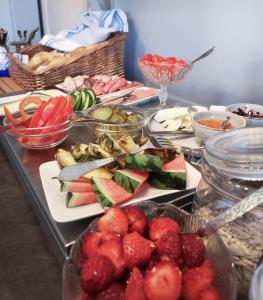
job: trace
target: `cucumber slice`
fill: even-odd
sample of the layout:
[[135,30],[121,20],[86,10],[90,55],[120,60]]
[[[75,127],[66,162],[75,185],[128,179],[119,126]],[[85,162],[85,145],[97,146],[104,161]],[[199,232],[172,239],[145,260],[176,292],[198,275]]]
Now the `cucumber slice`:
[[75,111],[79,111],[81,106],[81,93],[77,91],[78,92],[74,92],[73,97],[73,110]]
[[93,103],[89,93],[88,93],[85,91],[86,96],[84,105],[82,111],[83,109],[83,111],[88,109],[88,108],[92,106],[92,102]]
[[80,90],[81,98],[81,107],[79,109],[81,112],[83,110],[86,102],[86,92],[84,90]]
[[92,89],[88,89],[86,90],[90,97],[92,101],[92,105],[90,105],[90,106],[98,104],[97,103],[97,98],[95,93]]
[[101,106],[92,111],[90,116],[94,119],[103,120],[105,121],[110,119],[113,113],[113,109],[111,107],[107,106]]
[[139,119],[138,116],[134,113],[130,113],[132,114],[128,115],[127,119],[128,123],[133,123],[131,124],[136,123],[140,120]]

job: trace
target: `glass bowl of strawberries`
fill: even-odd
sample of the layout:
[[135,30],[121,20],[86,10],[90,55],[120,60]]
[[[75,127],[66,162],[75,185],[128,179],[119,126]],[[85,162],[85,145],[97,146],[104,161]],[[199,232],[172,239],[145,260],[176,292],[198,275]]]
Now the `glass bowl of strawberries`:
[[193,300],[197,299],[232,300],[236,299],[236,291],[237,287],[235,271],[230,254],[220,237],[216,233],[206,238],[201,238],[195,233],[200,225],[200,219],[170,204],[157,204],[151,201],[144,201],[137,204],[123,207],[114,207],[106,211],[103,216],[93,221],[86,230],[76,241],[71,250],[70,256],[63,267],[63,300],[120,299],[139,299],[152,300],[159,299],[166,300],[175,299]]

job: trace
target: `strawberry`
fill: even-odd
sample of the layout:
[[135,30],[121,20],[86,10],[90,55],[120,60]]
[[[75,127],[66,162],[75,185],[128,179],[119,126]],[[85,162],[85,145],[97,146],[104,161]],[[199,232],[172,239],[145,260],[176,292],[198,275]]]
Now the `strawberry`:
[[111,260],[107,257],[102,255],[96,255],[90,257],[84,264],[80,272],[80,283],[83,290],[88,294],[95,294],[105,289],[112,283],[113,279],[112,275],[115,271],[115,267]]
[[151,241],[143,237],[138,233],[136,232],[132,232],[134,233],[129,233],[124,236],[123,241],[123,254],[125,262],[128,268],[131,269],[136,266],[144,265],[145,264],[149,262],[151,255],[152,251],[153,251],[155,246],[154,245]]
[[102,234],[98,232],[89,232],[85,234],[82,239],[82,251],[83,255],[87,258],[91,256],[96,255],[98,252],[98,247],[102,240]]
[[80,297],[80,300],[94,300],[94,298],[93,297],[88,295],[89,294],[83,293],[82,293]]
[[124,294],[124,289],[121,285],[117,283],[114,283],[105,290],[100,293],[96,298],[96,300],[123,300]]
[[97,229],[99,232],[108,233],[118,233],[122,235],[124,235],[128,230],[128,220],[126,215],[121,208],[117,207],[113,207],[106,211],[104,215],[98,220],[97,225]]
[[133,268],[131,273],[125,290],[124,297],[125,300],[146,300],[144,292],[144,285],[143,276],[139,269],[136,267],[134,268]]
[[153,218],[149,225],[149,236],[151,240],[155,241],[159,239],[165,232],[169,231],[173,231],[179,234],[180,228],[176,221],[170,218],[166,217],[156,217],[154,218]]
[[221,300],[220,294],[219,293],[217,289],[211,286],[209,286],[209,287],[201,292],[198,298],[198,300]]
[[169,261],[161,262],[155,266],[151,269],[147,271],[144,280],[144,289],[147,299],[156,300],[162,299],[163,300],[174,300],[179,299],[181,292],[181,282],[182,276],[181,272],[175,262]]
[[160,239],[157,240],[156,244],[157,252],[159,256],[162,260],[169,260],[178,261],[181,255],[181,238],[179,234],[175,232],[171,231],[168,231],[162,235]]
[[141,234],[142,235],[146,232],[147,226],[147,219],[142,209],[136,206],[127,206],[123,209],[127,216],[128,220],[128,230],[129,232],[133,232],[135,231]]
[[183,279],[183,289],[182,293],[184,300],[194,300],[199,299],[198,297],[201,292],[202,291],[206,289],[212,284],[214,283],[215,279],[215,272],[211,263],[209,260],[205,260],[201,266],[199,267],[189,269],[184,272]]
[[100,246],[98,252],[102,255],[104,255],[111,259],[115,267],[115,278],[120,278],[124,272],[126,266],[125,263],[123,256],[122,240],[115,239],[111,239],[111,240],[104,241]]
[[197,267],[201,265],[205,258],[205,247],[202,239],[197,235],[193,233],[185,233],[181,235],[182,243],[182,251],[184,260],[186,264],[189,268]]

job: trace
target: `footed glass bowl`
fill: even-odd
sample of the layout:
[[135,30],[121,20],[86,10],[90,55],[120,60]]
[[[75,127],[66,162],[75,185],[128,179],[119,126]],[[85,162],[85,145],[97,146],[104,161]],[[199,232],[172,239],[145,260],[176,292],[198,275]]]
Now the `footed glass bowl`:
[[[212,261],[217,275],[216,284],[221,294],[223,300],[232,300],[236,299],[237,284],[235,271],[232,262],[231,254],[230,253],[221,239],[216,233],[204,239],[206,250],[206,257]],[[79,278],[78,269],[80,257],[82,236],[87,232],[96,230],[96,223],[98,219],[95,219],[88,227],[86,231],[78,238],[73,246],[72,246],[69,258],[64,264],[63,273],[63,300],[80,300],[81,290],[79,283]],[[146,216],[150,219],[157,216],[166,216],[174,219],[180,224],[182,232],[194,232],[200,227],[200,220],[197,216],[188,213],[170,204],[157,204],[151,201],[144,201],[134,204],[144,210]]]
[[138,63],[141,70],[144,76],[150,81],[160,86],[161,90],[159,95],[160,105],[162,107],[166,106],[166,101],[168,97],[167,91],[167,87],[175,84],[179,81],[185,78],[191,69],[193,65],[184,61],[184,63],[180,63],[180,60],[174,63],[162,62],[152,62],[142,59],[144,58],[139,58]]

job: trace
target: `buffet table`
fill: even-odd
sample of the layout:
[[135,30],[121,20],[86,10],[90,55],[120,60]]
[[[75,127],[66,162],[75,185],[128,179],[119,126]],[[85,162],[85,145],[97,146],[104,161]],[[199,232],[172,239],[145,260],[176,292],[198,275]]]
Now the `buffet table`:
[[25,89],[19,85],[10,77],[0,77],[0,94],[4,93],[19,92],[23,91]]
[[[71,246],[75,240],[84,230],[91,221],[92,218],[85,219],[67,223],[59,223],[54,221],[50,213],[44,194],[39,173],[39,166],[45,162],[54,160],[54,156],[56,152],[56,148],[50,150],[40,151],[29,150],[23,149],[15,139],[15,138],[7,134],[0,134],[0,142],[4,151],[9,158],[11,164],[17,174],[26,193],[29,201],[35,213],[43,227],[50,242],[53,251],[61,264],[62,264],[68,256]],[[175,195],[174,194],[154,199],[157,202],[166,202],[171,200],[175,200],[176,204],[187,209],[189,208],[193,199],[195,192],[194,190],[190,190],[180,192]],[[71,128],[69,138],[60,146],[66,148],[80,140],[87,140],[91,138],[85,127]],[[155,100],[144,107],[152,107],[158,103]],[[6,96],[5,94],[1,94],[0,98]],[[176,102],[182,102],[179,98]]]

